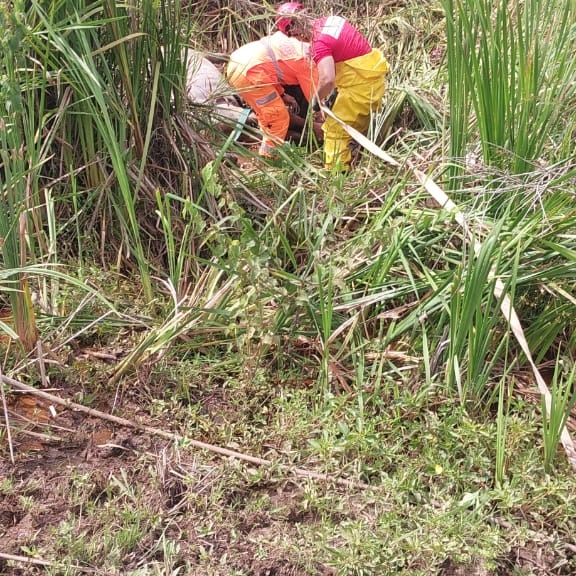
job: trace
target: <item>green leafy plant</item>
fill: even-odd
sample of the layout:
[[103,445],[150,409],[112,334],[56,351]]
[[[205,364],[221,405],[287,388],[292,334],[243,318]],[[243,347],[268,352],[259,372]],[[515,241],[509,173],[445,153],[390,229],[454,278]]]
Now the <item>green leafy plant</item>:
[[531,172],[549,151],[547,145],[550,138],[563,133],[562,117],[573,101],[576,66],[573,59],[568,56],[573,50],[574,36],[571,32],[573,8],[569,1],[552,6],[546,1],[534,0],[526,3],[499,1],[495,3],[483,0],[465,3],[458,0],[447,0],[442,2],[446,14],[447,54],[450,109],[450,141],[452,159],[463,160],[468,151],[468,146],[477,130],[484,163],[520,174]]
[[568,374],[563,378],[559,372],[561,364],[558,363],[554,371],[551,388],[551,398],[549,404],[543,396],[542,401],[543,427],[544,467],[547,473],[551,473],[553,461],[560,441],[561,434],[564,430],[569,416],[576,403],[576,388],[574,384],[576,376],[576,367],[573,365]]

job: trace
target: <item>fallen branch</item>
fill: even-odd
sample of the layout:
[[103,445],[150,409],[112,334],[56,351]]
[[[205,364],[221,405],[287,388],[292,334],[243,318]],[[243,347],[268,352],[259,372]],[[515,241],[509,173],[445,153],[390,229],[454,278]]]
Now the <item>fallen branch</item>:
[[[11,432],[9,416],[5,395],[4,387],[0,384],[0,390],[3,408],[7,437],[9,447],[10,459],[14,466],[15,461],[13,447]],[[0,369],[0,377],[3,376],[1,368]]]
[[[55,436],[50,436],[46,434],[36,432],[24,429],[19,429],[16,433],[27,435],[41,440],[48,443],[51,442],[63,442],[62,438]],[[0,427],[5,426],[5,425],[0,425]],[[15,462],[12,463],[15,464]]]
[[[31,564],[39,566],[52,567],[57,563],[46,560],[38,558],[33,558],[24,556],[14,555],[6,553],[0,552],[0,559],[9,561],[22,563]],[[76,570],[87,573],[96,574],[99,572],[95,569],[81,566],[73,564],[66,567]]]
[[[42,422],[41,425],[39,422],[26,417],[22,414],[10,409],[8,411],[9,415],[16,418],[18,422],[26,423],[36,427],[44,427],[48,426],[52,429],[56,430],[60,430],[71,433],[77,432],[75,430],[65,427],[61,426],[51,423]],[[19,432],[23,432],[20,429]]]
[[133,421],[93,409],[81,405],[35,388],[3,375],[0,375],[0,380],[15,389],[23,391],[53,403],[94,417],[112,422],[120,426],[137,429],[147,433],[173,441],[180,441],[184,440],[191,446],[227,457],[247,462],[257,466],[270,468],[274,466],[287,473],[302,478],[321,480],[354,489],[370,489],[377,490],[381,488],[360,482],[333,477],[329,475],[291,466],[242,453],[218,446],[195,440],[156,428],[143,425]]
[[0,552],[0,559],[37,565],[42,566],[52,566],[52,562],[46,560],[15,555]]

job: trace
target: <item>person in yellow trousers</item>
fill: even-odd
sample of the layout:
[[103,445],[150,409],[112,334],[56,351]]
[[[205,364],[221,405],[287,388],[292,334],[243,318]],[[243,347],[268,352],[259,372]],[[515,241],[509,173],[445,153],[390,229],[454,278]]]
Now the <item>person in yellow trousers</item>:
[[[312,59],[317,66],[319,79],[315,96],[321,101],[327,99],[335,89],[337,94],[331,111],[342,121],[365,134],[368,130],[372,113],[380,108],[386,85],[386,75],[390,67],[381,51],[372,47],[364,36],[345,19],[339,16],[316,18],[309,14],[301,3],[290,2],[282,4],[277,10],[276,21],[277,28],[291,37],[310,42]],[[337,121],[328,116],[323,124],[324,142],[325,168],[348,170],[352,159],[351,138]]]
[[290,110],[297,112],[297,103],[294,97],[285,92],[284,86],[299,85],[306,100],[310,102],[317,79],[317,71],[310,58],[309,44],[288,36],[279,31],[271,35],[242,46],[231,54],[226,73],[229,83],[236,89],[243,100],[250,106],[257,117],[260,128],[264,133],[259,152],[261,156],[273,156],[275,147],[284,142],[290,125]]

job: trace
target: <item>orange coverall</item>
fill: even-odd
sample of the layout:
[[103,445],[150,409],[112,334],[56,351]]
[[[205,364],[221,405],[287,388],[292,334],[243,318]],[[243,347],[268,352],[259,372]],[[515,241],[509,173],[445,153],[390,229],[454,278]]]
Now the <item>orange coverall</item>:
[[260,129],[265,133],[258,153],[264,156],[270,156],[275,146],[284,142],[290,122],[290,115],[282,99],[283,86],[298,84],[309,102],[314,88],[317,83],[317,72],[316,67],[309,58],[309,44],[287,36],[281,32],[277,32],[258,41],[249,43],[236,50],[231,54],[226,73],[229,82],[252,109],[257,117]]

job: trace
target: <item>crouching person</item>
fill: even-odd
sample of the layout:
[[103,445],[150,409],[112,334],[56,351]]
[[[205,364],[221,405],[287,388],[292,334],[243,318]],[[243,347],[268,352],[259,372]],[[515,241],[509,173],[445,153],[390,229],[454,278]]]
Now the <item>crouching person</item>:
[[286,93],[284,87],[290,85],[298,85],[309,102],[317,79],[317,73],[309,57],[309,45],[294,38],[290,38],[281,32],[277,32],[258,41],[246,44],[232,53],[227,67],[226,74],[229,82],[257,116],[259,128],[264,133],[259,152],[260,156],[273,156],[275,148],[284,142],[290,126],[291,112],[297,116],[298,108],[295,98]]
[[[312,59],[316,63],[319,77],[316,97],[320,100],[325,100],[336,88],[337,94],[332,110],[340,120],[366,135],[370,123],[371,115],[380,109],[386,85],[386,75],[388,71],[388,63],[380,50],[373,48],[365,37],[345,19],[339,16],[316,17],[309,13],[301,3],[289,2],[281,5],[277,11],[276,24],[279,29],[290,36],[310,43]],[[324,134],[325,168],[346,170],[350,168],[351,158],[351,138],[341,125],[334,118],[327,117],[323,126]]]

